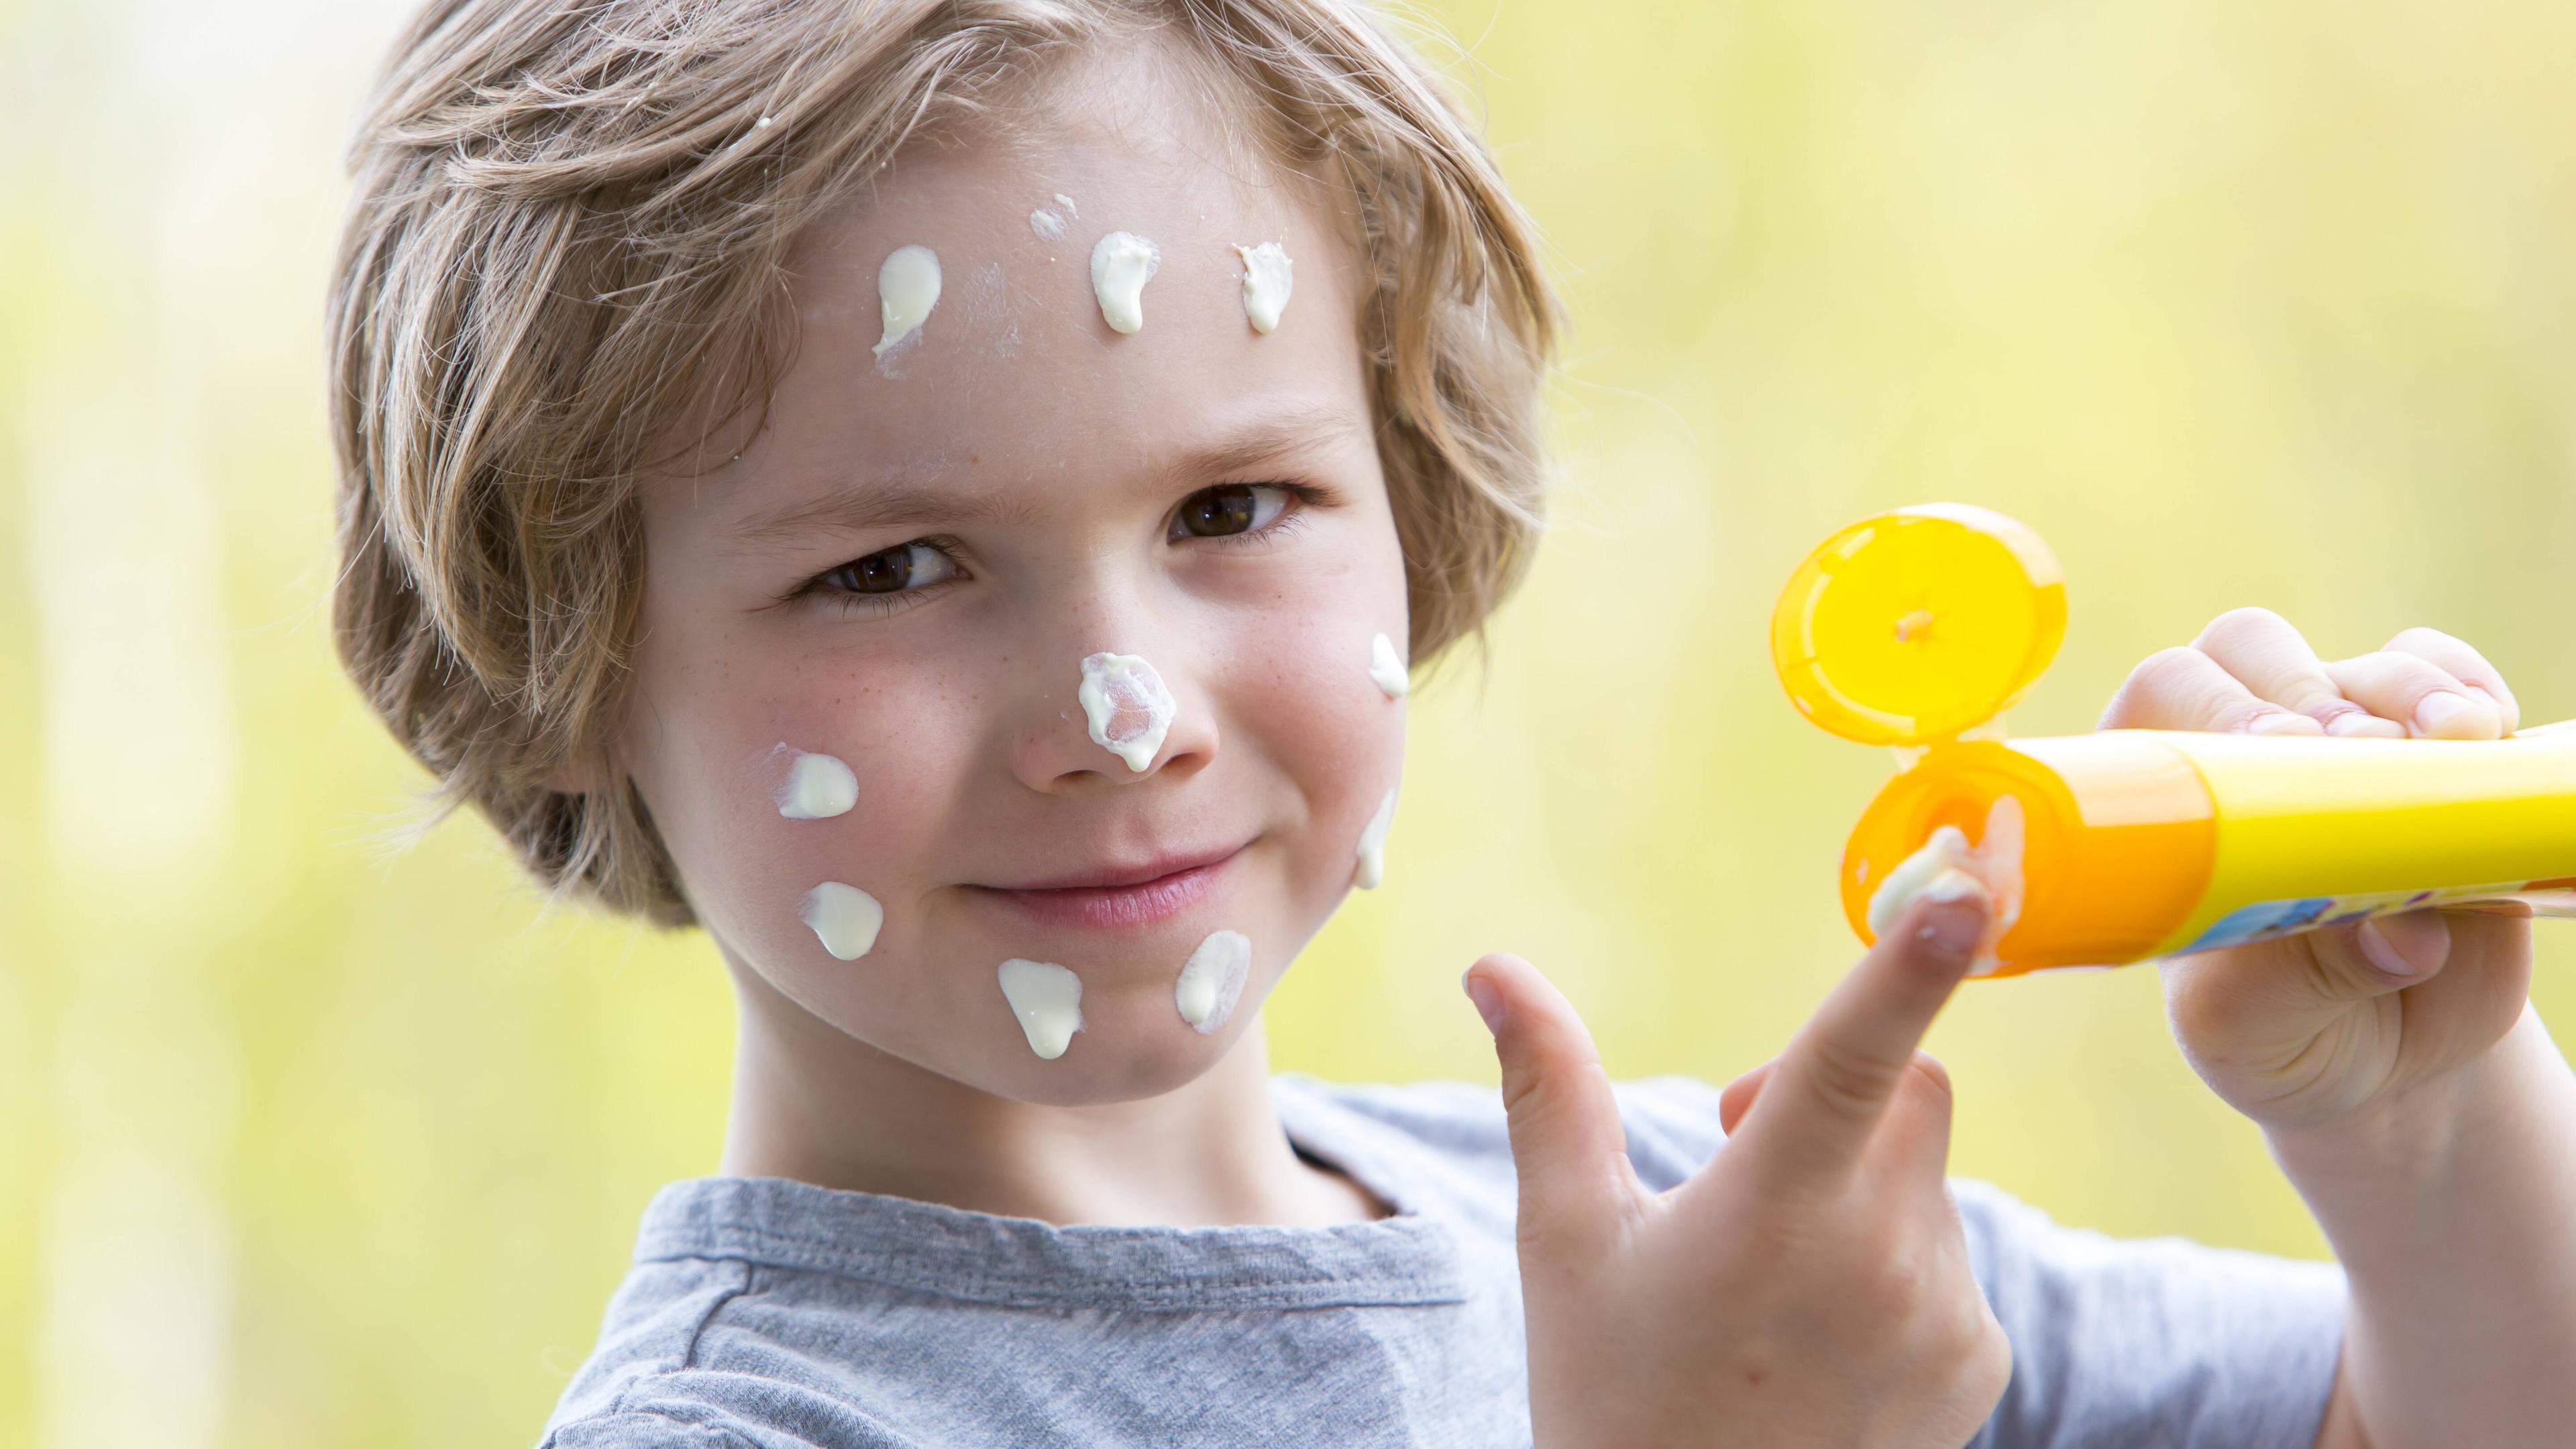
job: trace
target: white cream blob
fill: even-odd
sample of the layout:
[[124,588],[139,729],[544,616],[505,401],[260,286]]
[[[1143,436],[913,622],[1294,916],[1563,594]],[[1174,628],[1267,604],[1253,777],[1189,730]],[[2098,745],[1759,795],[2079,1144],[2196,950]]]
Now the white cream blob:
[[941,291],[941,270],[936,254],[926,246],[911,243],[897,248],[884,259],[878,275],[883,335],[872,351],[878,359],[914,335],[934,309]]
[[807,893],[799,917],[813,932],[829,954],[843,961],[855,960],[867,954],[875,942],[884,920],[881,904],[867,892],[840,882],[823,882]]
[[1949,824],[1936,828],[1924,845],[1890,871],[1873,893],[1865,916],[1873,937],[1884,935],[1918,897],[1948,902],[1976,892],[1989,898],[1989,920],[1971,976],[1991,973],[1999,964],[1994,948],[2018,920],[2024,898],[2023,856],[2025,833],[2025,813],[2017,797],[2006,793],[1991,803],[1980,843],[1971,848],[1963,831]]
[[1079,1005],[1082,989],[1079,977],[1061,965],[1014,958],[1001,963],[996,974],[1002,991],[1035,1056],[1050,1061],[1066,1052],[1071,1036],[1082,1029],[1083,1023]]
[[1383,632],[1372,637],[1368,676],[1390,700],[1403,697],[1409,690],[1409,676],[1403,661],[1398,655],[1390,638]]
[[1268,334],[1276,330],[1292,289],[1292,262],[1279,242],[1264,242],[1252,247],[1234,246],[1244,266],[1243,305],[1248,321],[1257,333]]
[[1397,790],[1389,789],[1376,812],[1364,828],[1357,847],[1357,869],[1353,882],[1361,889],[1375,889],[1384,879],[1384,844],[1390,828],[1397,799]]
[[1098,306],[1107,325],[1120,334],[1134,334],[1142,328],[1141,291],[1159,267],[1159,252],[1151,241],[1120,230],[1101,237],[1091,253],[1091,273]]
[[1970,863],[1973,857],[1964,832],[1952,824],[1937,827],[1924,844],[1890,871],[1872,894],[1866,920],[1874,937],[1884,934],[1933,880],[1946,871],[1958,869]]
[[1051,211],[1041,208],[1030,212],[1029,222],[1032,231],[1040,240],[1053,241],[1059,240],[1066,234],[1066,224],[1064,218]]
[[1073,199],[1063,193],[1055,193],[1051,198],[1067,217],[1078,217],[1078,209]]
[[1982,838],[1977,848],[1979,879],[1992,896],[1992,913],[1977,963],[1971,969],[1970,975],[1985,975],[2001,964],[1994,953],[2002,937],[2017,923],[2024,900],[2023,856],[2025,833],[2024,809],[2017,796],[2006,794],[1991,803]]
[[1208,936],[1192,953],[1180,971],[1175,988],[1175,1003],[1179,1016],[1199,1034],[1211,1034],[1220,1029],[1232,1014],[1248,975],[1252,945],[1243,933],[1223,929]]
[[1089,655],[1080,662],[1081,681],[1077,696],[1087,718],[1089,738],[1123,760],[1132,772],[1142,773],[1161,749],[1176,711],[1175,699],[1152,665],[1140,656],[1102,652]]
[[772,795],[780,816],[793,820],[813,820],[837,817],[854,808],[857,798],[857,783],[853,771],[843,762],[832,755],[799,751],[782,743],[773,754],[784,752],[791,756],[785,778]]

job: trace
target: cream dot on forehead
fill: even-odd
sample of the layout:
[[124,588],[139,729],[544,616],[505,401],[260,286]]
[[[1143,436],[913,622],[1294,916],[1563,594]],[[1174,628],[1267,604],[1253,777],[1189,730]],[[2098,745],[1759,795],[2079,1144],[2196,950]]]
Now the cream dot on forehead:
[[1041,208],[1030,212],[1029,224],[1032,231],[1039,239],[1049,241],[1061,240],[1066,233],[1066,221],[1054,212]]
[[812,930],[826,951],[840,961],[858,960],[870,951],[882,927],[884,916],[881,904],[865,890],[838,882],[822,882],[806,894],[800,910],[800,919]]
[[1085,657],[1079,664],[1081,680],[1077,693],[1092,741],[1116,755],[1135,773],[1143,773],[1161,748],[1176,714],[1176,701],[1153,665],[1141,656],[1102,652]]
[[1084,1027],[1079,1005],[1083,987],[1077,975],[1061,965],[1016,958],[1003,961],[997,969],[998,984],[1034,1055],[1050,1061],[1064,1054],[1072,1036]]
[[895,248],[882,262],[878,276],[883,335],[872,351],[880,359],[918,332],[937,304],[941,287],[940,265],[936,254],[926,246],[910,244]]
[[1203,940],[1183,965],[1175,984],[1176,1011],[1199,1034],[1213,1034],[1230,1018],[1247,978],[1251,956],[1251,942],[1243,933],[1222,929]]
[[828,754],[803,752],[781,743],[773,753],[789,756],[785,777],[772,794],[779,815],[789,820],[814,820],[832,818],[849,812],[857,801],[856,776],[844,762]]
[[1267,335],[1277,328],[1292,291],[1292,262],[1280,242],[1269,241],[1250,247],[1237,245],[1234,249],[1243,263],[1243,305],[1248,322],[1255,332]]
[[1160,254],[1152,241],[1123,231],[1108,233],[1096,243],[1091,255],[1091,272],[1095,296],[1103,319],[1114,332],[1136,334],[1144,324],[1140,298],[1144,287],[1160,266]]

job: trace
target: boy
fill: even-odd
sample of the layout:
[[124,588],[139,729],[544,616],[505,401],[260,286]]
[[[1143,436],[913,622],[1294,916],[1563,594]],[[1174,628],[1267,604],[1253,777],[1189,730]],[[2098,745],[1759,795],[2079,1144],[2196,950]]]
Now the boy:
[[[2576,1340],[2576,1082],[2525,1004],[2525,922],[2411,917],[2184,962],[2166,973],[2178,1037],[2212,1087],[2263,1123],[2345,1269],[2067,1232],[1977,1184],[1945,1185],[1946,1084],[1914,1045],[1975,954],[1988,906],[1973,888],[1918,902],[1775,1062],[1718,1094],[1682,1081],[1610,1088],[1573,1013],[1524,962],[1488,957],[1465,980],[1503,1061],[1504,1103],[1456,1088],[1343,1089],[1267,1076],[1260,1001],[1351,885],[1374,884],[1400,769],[1407,670],[1473,629],[1519,576],[1539,509],[1538,400],[1555,314],[1526,230],[1483,152],[1422,67],[1343,0],[774,0],[754,5],[448,0],[403,39],[363,131],[333,318],[345,557],[338,620],[349,669],[400,739],[557,889],[711,936],[741,1001],[736,1093],[720,1175],[663,1190],[594,1351],[545,1431],[548,1445],[1138,1443],[2540,1444],[2576,1414],[2563,1364]],[[2328,666],[2280,619],[2246,611],[2139,668],[2106,724],[2491,737],[2514,727],[2512,695],[2474,650],[2428,631]]]

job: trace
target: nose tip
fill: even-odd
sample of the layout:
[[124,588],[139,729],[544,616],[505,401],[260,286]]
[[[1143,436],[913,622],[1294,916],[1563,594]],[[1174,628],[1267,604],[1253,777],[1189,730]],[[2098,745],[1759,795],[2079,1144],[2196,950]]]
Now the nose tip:
[[1102,651],[1085,657],[1080,664],[1081,682],[1077,697],[1084,711],[1089,740],[1118,757],[1131,774],[1144,774],[1163,747],[1177,711],[1177,701],[1157,670],[1142,656]]
[[1120,786],[1164,776],[1193,773],[1213,755],[1217,735],[1205,701],[1180,698],[1152,663],[1140,655],[1103,650],[1081,658],[1074,709],[1057,708],[1042,729],[1022,741],[1017,772],[1030,788],[1052,793],[1101,785]]

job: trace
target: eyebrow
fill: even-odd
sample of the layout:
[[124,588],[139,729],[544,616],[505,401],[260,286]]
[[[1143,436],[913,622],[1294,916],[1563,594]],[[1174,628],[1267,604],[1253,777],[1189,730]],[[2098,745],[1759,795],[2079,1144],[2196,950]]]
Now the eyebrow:
[[[751,549],[791,547],[822,531],[851,532],[1025,522],[1038,510],[1026,495],[963,492],[920,480],[837,488],[827,495],[758,512],[727,530],[738,544]],[[1155,487],[1167,490],[1195,480],[1213,480],[1275,462],[1299,451],[1340,441],[1361,430],[1347,410],[1311,405],[1268,417],[1192,447],[1154,470]]]
[[1249,470],[1310,448],[1342,441],[1360,430],[1354,418],[1345,410],[1314,404],[1260,419],[1228,434],[1188,450],[1158,470],[1157,481],[1166,488],[1195,479],[1206,479]]
[[884,529],[923,529],[954,525],[1020,521],[1034,511],[1027,499],[990,495],[963,494],[931,484],[905,482],[837,489],[826,496],[759,512],[729,530],[738,543],[752,549],[789,547],[807,540],[817,532],[861,533]]

